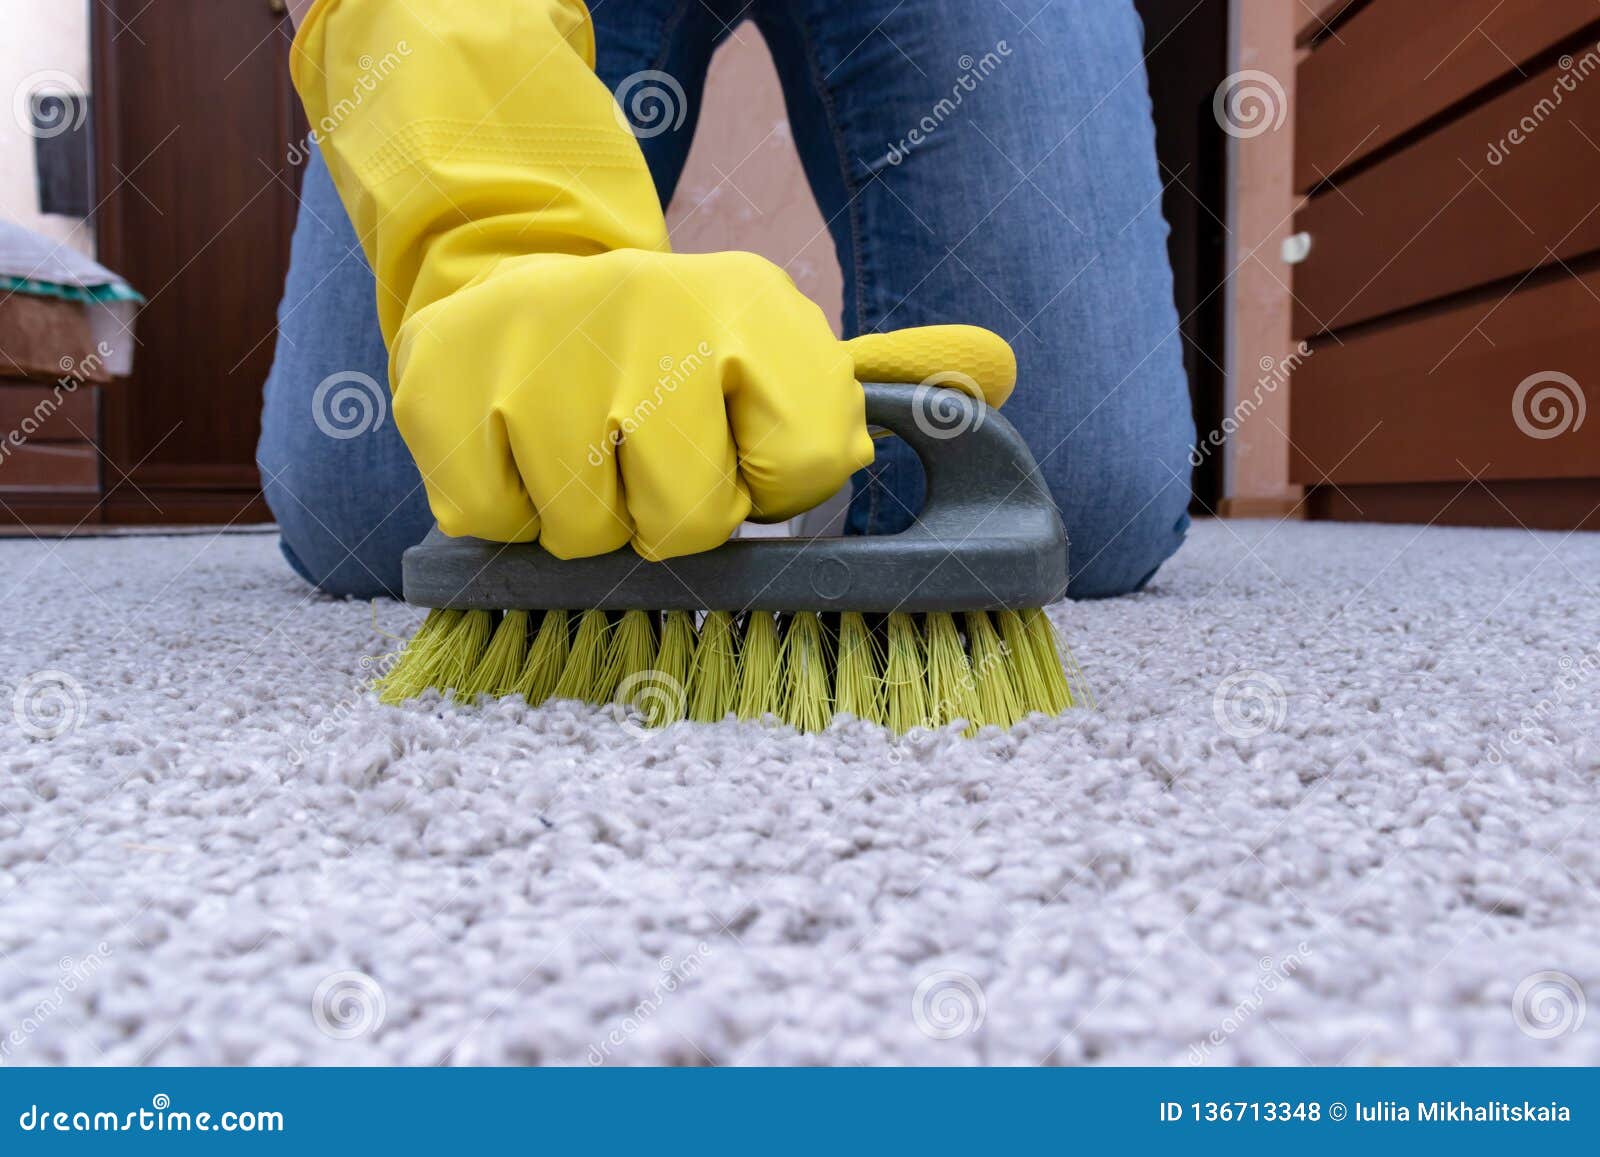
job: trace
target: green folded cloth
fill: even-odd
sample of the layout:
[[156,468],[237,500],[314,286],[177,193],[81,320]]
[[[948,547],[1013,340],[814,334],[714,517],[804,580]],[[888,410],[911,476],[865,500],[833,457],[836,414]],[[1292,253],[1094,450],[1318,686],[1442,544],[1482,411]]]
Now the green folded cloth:
[[70,302],[87,303],[102,303],[114,301],[129,301],[141,303],[146,299],[124,282],[112,282],[89,286],[73,285],[0,274],[0,296],[19,293],[35,296],[56,298]]

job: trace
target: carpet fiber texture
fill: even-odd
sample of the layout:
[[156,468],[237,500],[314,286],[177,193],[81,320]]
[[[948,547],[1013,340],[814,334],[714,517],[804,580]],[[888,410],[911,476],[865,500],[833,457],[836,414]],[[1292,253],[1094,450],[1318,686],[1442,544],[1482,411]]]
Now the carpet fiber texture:
[[807,738],[761,724],[685,725],[647,738],[597,708],[378,704],[368,689],[376,657],[416,621],[400,603],[347,604],[308,594],[265,535],[0,542],[7,623],[0,640],[0,1063],[1323,1063],[1600,1063],[1600,1013],[1586,1016],[1585,992],[1600,993],[1600,538],[1506,531],[1211,522],[1138,597],[1051,608],[1097,691],[1101,708],[966,741],[946,733],[901,742],[858,722]]

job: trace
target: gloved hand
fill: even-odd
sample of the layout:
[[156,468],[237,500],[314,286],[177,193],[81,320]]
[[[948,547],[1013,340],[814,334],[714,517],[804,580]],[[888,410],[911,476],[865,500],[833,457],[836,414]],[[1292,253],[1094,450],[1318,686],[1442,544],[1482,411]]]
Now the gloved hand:
[[[709,549],[723,542],[747,516],[774,522],[820,504],[874,457],[853,350],[859,348],[873,377],[922,377],[943,367],[902,357],[935,347],[915,340],[916,330],[864,339],[860,348],[836,340],[823,314],[777,266],[749,253],[682,255],[626,249],[588,257],[542,254],[503,259],[486,278],[421,310],[402,324],[394,350],[394,416],[425,475],[435,515],[446,532],[506,541],[538,540],[559,558],[611,551],[631,541],[644,558],[656,560]],[[930,331],[970,347],[998,400],[1015,373],[1009,350],[996,336],[967,326]]]
[[[960,381],[997,406],[1010,392],[1016,366],[1003,339],[973,327],[942,327],[837,342],[820,310],[776,266],[750,254],[671,255],[654,186],[634,139],[593,70],[592,28],[580,0],[318,0],[298,32],[291,72],[375,274],[397,424],[422,473],[433,512],[444,532],[503,541],[539,541],[560,558],[600,554],[630,542],[645,559],[668,558],[717,546],[746,516],[779,520],[818,504],[873,458],[858,380]],[[397,62],[371,81],[374,53]]]

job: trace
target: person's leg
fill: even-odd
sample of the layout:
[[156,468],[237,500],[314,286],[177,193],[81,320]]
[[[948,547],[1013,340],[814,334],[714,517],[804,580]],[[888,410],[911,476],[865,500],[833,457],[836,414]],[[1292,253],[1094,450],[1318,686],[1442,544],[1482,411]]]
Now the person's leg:
[[257,457],[265,497],[279,525],[283,552],[299,575],[328,593],[362,597],[399,592],[401,552],[424,536],[431,520],[419,476],[389,414],[386,355],[375,313],[374,282],[320,155],[313,153],[304,175],[288,273],[278,313],[278,335],[273,367],[267,379]]
[[[279,317],[275,362],[267,380],[257,457],[266,498],[281,529],[283,551],[298,574],[329,594],[361,597],[400,593],[400,554],[423,537],[432,521],[418,472],[388,412],[387,358],[376,321],[374,280],[321,158],[313,148],[302,187],[300,209]],[[596,0],[590,5],[596,25],[597,72],[634,115],[636,132],[663,200],[670,198],[689,148],[709,57],[723,26],[699,0]]]
[[[1019,357],[1018,387],[1003,411],[1026,437],[1060,506],[1071,543],[1071,595],[1094,598],[1137,590],[1180,545],[1187,525],[1192,420],[1172,294],[1140,25],[1130,0],[1012,0],[1007,4],[941,0],[760,0],[756,15],[777,61],[798,146],[844,265],[847,334],[953,321],[989,326],[1010,340]],[[893,442],[858,480],[849,526],[856,532],[889,533],[907,526],[921,501],[921,469],[903,443]]]

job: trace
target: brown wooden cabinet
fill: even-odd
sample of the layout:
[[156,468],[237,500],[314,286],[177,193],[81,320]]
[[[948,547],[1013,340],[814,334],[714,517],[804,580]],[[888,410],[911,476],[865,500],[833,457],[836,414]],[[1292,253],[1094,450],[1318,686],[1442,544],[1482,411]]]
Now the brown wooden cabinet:
[[0,296],[0,534],[16,524],[76,527],[100,522],[103,459],[96,448],[102,389],[113,380],[108,366],[96,352],[90,319],[81,304],[16,292]]
[[287,44],[293,33],[282,5],[263,0],[100,0],[90,7],[98,187],[95,220],[99,259],[128,279],[148,300],[138,319],[133,377],[104,395],[103,440],[107,459],[105,517],[110,522],[164,523],[268,520],[254,463],[263,382],[273,357],[275,320],[297,203],[298,171],[288,162],[289,145],[306,131],[287,74]]
[[1327,7],[1332,19],[1305,22],[1306,50],[1297,73],[1295,187],[1307,197],[1295,219],[1311,248],[1294,270],[1294,330],[1313,350],[1294,375],[1291,403],[1292,477],[1310,488],[1310,510],[1324,517],[1553,527],[1600,526],[1600,416],[1586,413],[1600,394],[1600,0],[1360,0]]

